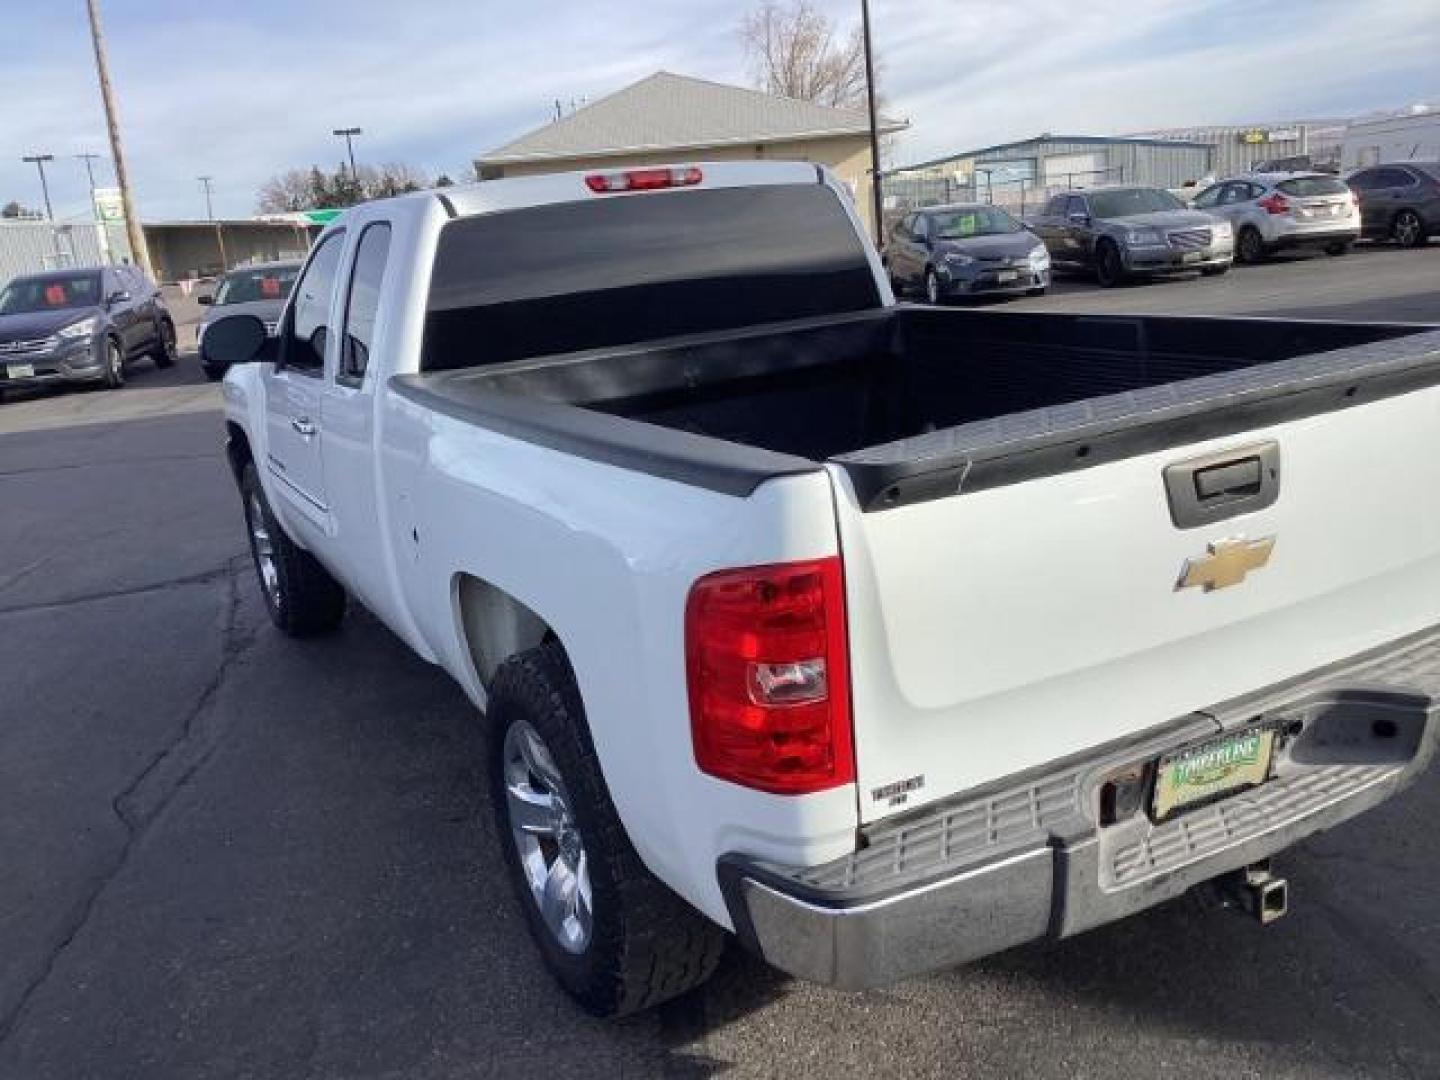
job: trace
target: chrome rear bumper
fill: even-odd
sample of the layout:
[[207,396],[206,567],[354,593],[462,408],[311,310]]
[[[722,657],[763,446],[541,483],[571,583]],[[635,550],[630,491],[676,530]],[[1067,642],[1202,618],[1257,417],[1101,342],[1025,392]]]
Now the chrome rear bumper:
[[[1063,938],[1142,910],[1364,812],[1400,791],[1426,768],[1440,739],[1440,630],[1432,630],[1272,688],[1189,716],[1147,734],[878,827],[866,835],[863,850],[822,866],[793,869],[727,854],[717,870],[739,936],[770,963],[799,977],[848,989],[862,989],[983,957],[1038,938]],[[1274,726],[1281,735],[1268,782],[1157,824],[1143,807],[1120,820],[1101,825],[1101,790],[1109,779],[1174,749],[1259,723]]]

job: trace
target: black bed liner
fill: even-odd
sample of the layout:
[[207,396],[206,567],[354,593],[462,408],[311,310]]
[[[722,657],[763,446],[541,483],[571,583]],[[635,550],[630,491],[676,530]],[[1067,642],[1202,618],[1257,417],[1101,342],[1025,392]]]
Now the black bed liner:
[[1409,324],[1360,324],[1295,320],[1045,314],[930,309],[905,306],[753,329],[392,379],[395,392],[448,415],[574,454],[741,497],[771,478],[815,471],[827,460],[845,468],[863,509],[871,511],[1047,476],[1356,405],[1440,382],[1440,328]]

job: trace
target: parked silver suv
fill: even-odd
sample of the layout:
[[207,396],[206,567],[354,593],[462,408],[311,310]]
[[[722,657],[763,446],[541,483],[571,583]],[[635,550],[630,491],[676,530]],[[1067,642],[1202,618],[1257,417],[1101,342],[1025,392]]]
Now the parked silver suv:
[[1277,250],[1306,246],[1321,247],[1330,255],[1345,255],[1360,234],[1360,218],[1355,197],[1345,182],[1334,176],[1311,172],[1295,173],[1257,173],[1228,178],[1202,191],[1190,205],[1230,221],[1234,230],[1236,258],[1243,263],[1258,263]]

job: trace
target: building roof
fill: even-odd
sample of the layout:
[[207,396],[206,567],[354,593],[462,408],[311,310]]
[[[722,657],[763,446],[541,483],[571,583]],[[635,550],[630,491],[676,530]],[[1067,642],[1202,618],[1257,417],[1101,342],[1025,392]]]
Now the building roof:
[[1031,138],[952,153],[933,159],[893,169],[890,173],[900,173],[937,166],[960,159],[975,158],[985,155],[1045,143],[1089,145],[1118,145],[1198,148],[1209,149],[1213,144],[1179,139],[1123,136],[1057,135],[1046,133]]
[[[779,143],[869,133],[868,113],[864,110],[835,108],[661,71],[487,153],[478,160],[482,166],[663,151],[685,151],[732,145]],[[887,133],[902,130],[908,123],[881,118],[881,130]]]

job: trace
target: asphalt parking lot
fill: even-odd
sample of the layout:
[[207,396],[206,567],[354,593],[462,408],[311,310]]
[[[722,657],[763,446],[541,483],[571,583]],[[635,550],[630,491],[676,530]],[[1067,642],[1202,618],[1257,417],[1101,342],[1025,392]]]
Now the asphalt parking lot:
[[[24,393],[0,405],[0,825],[0,1077],[15,1078],[625,1076],[863,1075],[1049,1077],[1437,1077],[1440,1064],[1440,775],[1433,775],[1371,816],[1286,854],[1279,867],[1291,882],[1292,915],[1269,929],[1182,900],[1064,944],[1023,948],[983,963],[858,996],[791,981],[732,949],[711,985],[652,1014],[610,1024],[584,1017],[544,974],[503,877],[480,764],[481,724],[457,688],[360,611],[336,638],[300,644],[281,638],[265,619],[244,546],[239,508],[219,443],[219,394],[188,355],[170,372],[138,364],[123,392]],[[1211,279],[1103,291],[1075,281],[1019,306],[1038,309],[1263,314],[1440,322],[1440,244],[1422,252],[1364,249],[1344,259],[1289,259]]]

